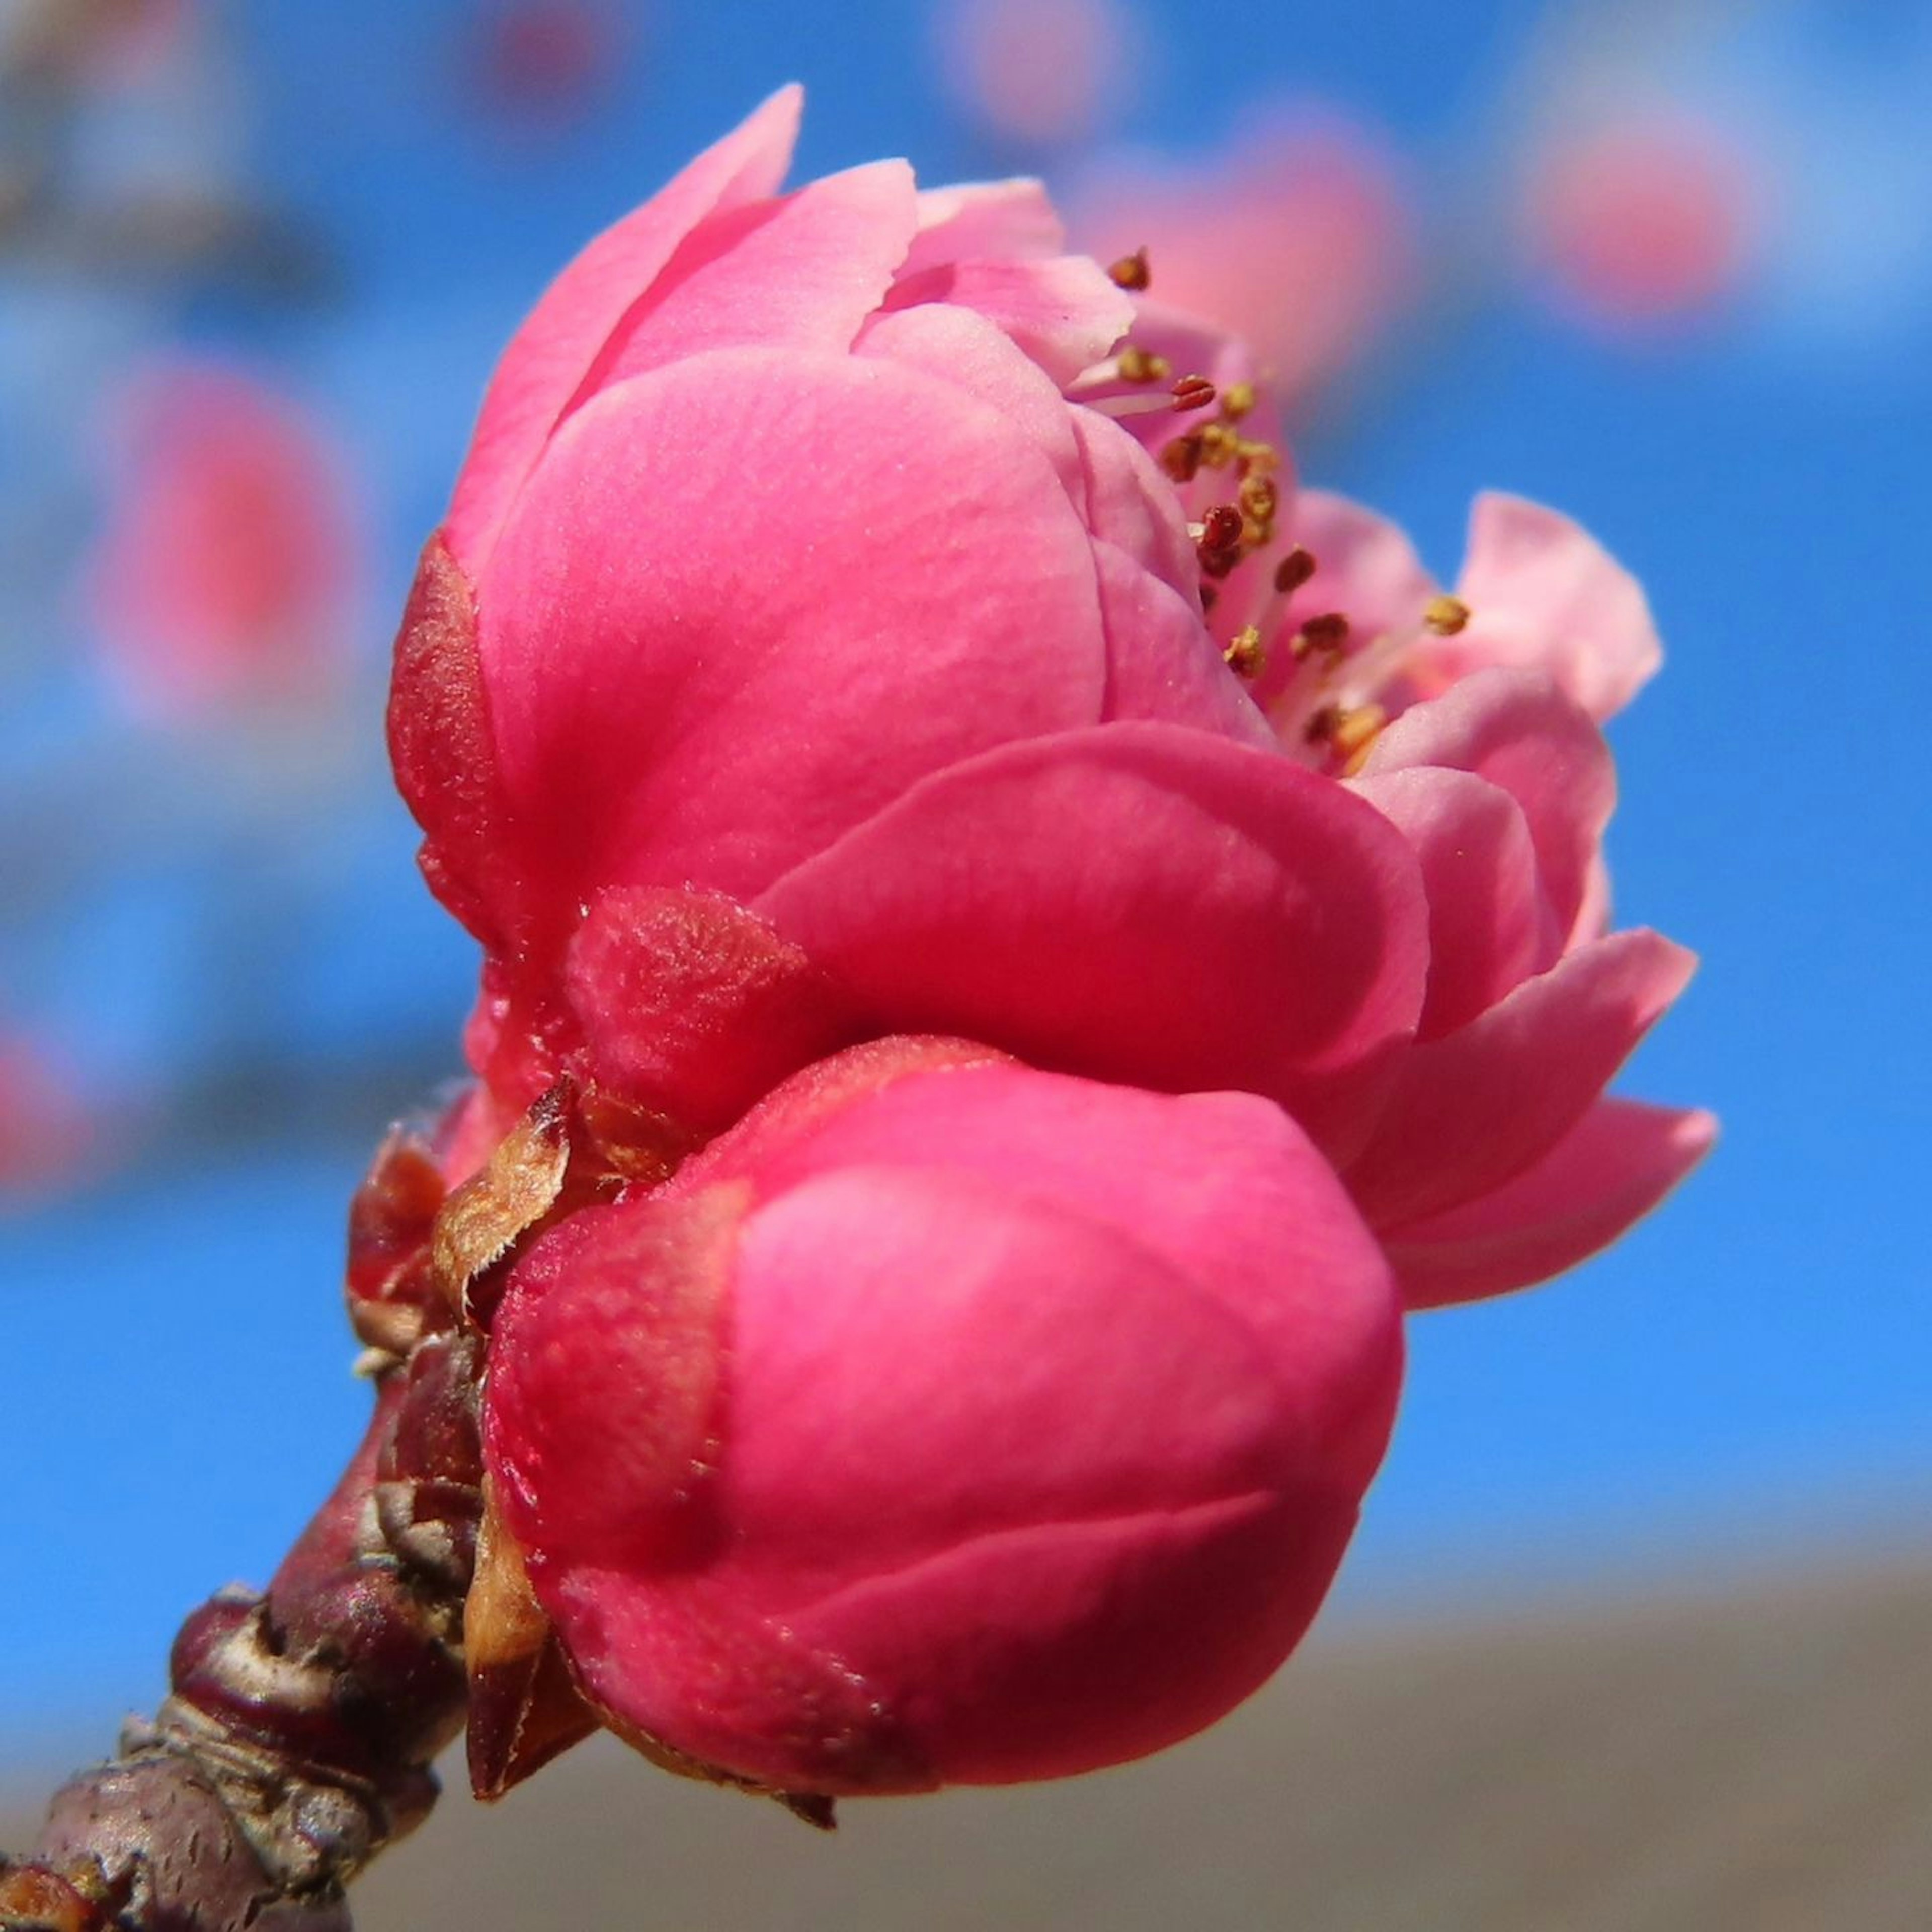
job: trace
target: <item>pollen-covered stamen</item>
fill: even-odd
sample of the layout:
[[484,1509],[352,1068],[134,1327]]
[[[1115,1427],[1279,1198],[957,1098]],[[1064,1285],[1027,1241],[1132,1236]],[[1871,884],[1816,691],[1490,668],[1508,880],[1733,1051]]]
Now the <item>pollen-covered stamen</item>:
[[1175,381],[1170,392],[1176,410],[1184,412],[1207,407],[1215,401],[1217,392],[1211,380],[1201,375],[1189,375]]
[[1200,434],[1192,433],[1174,438],[1162,446],[1157,458],[1164,472],[1177,484],[1190,483],[1198,473],[1202,464],[1202,442]]
[[1230,505],[1216,505],[1207,510],[1198,527],[1190,526],[1196,539],[1197,554],[1204,573],[1211,578],[1226,578],[1240,561],[1244,554],[1243,545],[1244,520],[1239,509]]
[[1331,660],[1340,657],[1347,649],[1352,628],[1348,619],[1342,613],[1327,613],[1306,618],[1290,641],[1290,653],[1298,662],[1315,655]]
[[1130,292],[1144,292],[1150,287],[1151,278],[1148,248],[1144,244],[1130,254],[1117,260],[1108,268],[1108,274],[1116,286]]
[[1238,502],[1244,516],[1244,542],[1250,550],[1259,550],[1274,542],[1274,522],[1280,504],[1280,491],[1271,476],[1264,472],[1252,472],[1243,477],[1238,493]]
[[1266,658],[1259,628],[1251,624],[1238,631],[1223,650],[1224,660],[1238,676],[1251,679],[1258,676],[1265,668]]
[[1222,392],[1222,410],[1224,418],[1230,423],[1238,423],[1253,410],[1258,400],[1255,385],[1247,381],[1240,381],[1227,386]]
[[1121,348],[1115,360],[1118,379],[1132,384],[1142,385],[1165,381],[1172,376],[1172,366],[1166,358],[1137,344],[1130,344]]
[[1278,594],[1289,595],[1311,580],[1318,568],[1317,560],[1310,551],[1300,545],[1293,546],[1277,562],[1272,580],[1274,590]]
[[1352,706],[1332,702],[1320,707],[1310,718],[1303,733],[1306,742],[1313,746],[1326,746],[1343,764],[1344,776],[1352,776],[1360,768],[1372,743],[1389,721],[1382,706],[1371,702]]
[[1445,638],[1459,634],[1468,625],[1472,614],[1468,606],[1457,597],[1444,593],[1432,598],[1424,610],[1423,626],[1434,635]]

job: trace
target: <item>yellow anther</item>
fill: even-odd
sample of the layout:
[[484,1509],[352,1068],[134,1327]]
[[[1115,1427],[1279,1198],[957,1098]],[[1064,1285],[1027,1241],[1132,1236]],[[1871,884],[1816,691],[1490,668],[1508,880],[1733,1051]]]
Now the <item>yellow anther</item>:
[[1172,374],[1171,366],[1166,359],[1137,345],[1130,344],[1120,352],[1118,359],[1118,371],[1121,380],[1135,384],[1149,383],[1167,380]]
[[1242,381],[1228,385],[1221,392],[1222,415],[1229,422],[1238,422],[1254,408],[1257,398],[1254,386],[1250,382]]
[[1223,650],[1224,660],[1238,675],[1250,679],[1258,676],[1264,667],[1265,656],[1258,628],[1250,624],[1238,632]]
[[1432,598],[1425,608],[1423,621],[1426,629],[1438,637],[1450,637],[1462,632],[1470,620],[1471,613],[1468,607],[1457,597],[1444,594]]

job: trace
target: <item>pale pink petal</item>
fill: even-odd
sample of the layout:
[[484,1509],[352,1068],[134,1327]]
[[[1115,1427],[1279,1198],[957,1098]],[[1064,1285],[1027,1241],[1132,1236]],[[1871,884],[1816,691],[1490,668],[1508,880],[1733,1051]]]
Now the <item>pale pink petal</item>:
[[1102,644],[1088,540],[1045,459],[1011,426],[958,390],[884,360],[746,350],[721,352],[607,391],[572,418],[522,498],[481,590],[482,650],[504,786],[557,917],[596,886],[694,882],[746,898],[932,771],[996,743],[1097,718],[1105,694]]
[[1438,1214],[1498,1188],[1540,1159],[1581,1119],[1637,1042],[1680,992],[1695,964],[1692,955],[1652,932],[1625,931],[1569,954],[1548,971],[1527,982],[1461,1031],[1411,1051],[1368,1147],[1345,1175],[1364,1215],[1380,1231]]
[[1522,981],[1555,963],[1564,939],[1540,888],[1535,852],[1521,810],[1510,795],[1471,773],[1429,766],[1358,780],[1352,788],[1403,832],[1419,860],[1430,908],[1430,960],[1427,997],[1418,1037],[1424,1041],[1438,1038],[1474,1019]]
[[901,272],[909,274],[946,262],[969,259],[1010,260],[1060,255],[1066,252],[1064,227],[1042,182],[1022,178],[923,190],[918,196],[919,230]]
[[1658,1203],[1708,1150],[1716,1135],[1716,1121],[1708,1112],[1664,1108],[1611,1097],[1601,1101],[1540,1161],[1503,1186],[1454,1210],[1386,1232],[1384,1245],[1412,1309],[1465,1301],[1534,1285],[1575,1264],[1608,1244]]
[[1132,70],[1133,24],[1118,0],[949,0],[935,16],[944,82],[961,106],[996,134],[1034,144],[1072,142],[1092,135],[1120,100]]
[[904,161],[881,161],[823,178],[782,199],[722,210],[694,227],[607,338],[564,412],[628,377],[692,361],[707,351],[738,347],[832,351],[848,348],[866,318],[883,299],[915,232],[918,212],[912,170]]
[[973,310],[989,318],[1055,382],[1064,386],[1110,352],[1132,320],[1133,304],[1096,262],[1084,256],[1062,256],[1032,260],[970,260],[949,262],[903,278],[895,284],[884,306],[893,310],[939,301]]
[[788,167],[802,108],[802,91],[794,85],[775,94],[735,130],[690,164],[653,198],[588,244],[552,284],[512,341],[488,392],[446,523],[446,539],[458,560],[474,574],[486,560],[498,526],[603,344],[689,232],[714,210],[739,206],[776,193]]
[[1522,808],[1534,845],[1543,884],[1560,930],[1570,932],[1583,907],[1603,831],[1615,804],[1616,776],[1610,752],[1592,721],[1550,678],[1538,672],[1497,668],[1477,671],[1438,698],[1412,706],[1380,734],[1362,769],[1364,777],[1431,765],[1473,772],[1511,794]]
[[1472,613],[1468,628],[1454,638],[1431,640],[1428,657],[1448,675],[1458,677],[1486,665],[1513,665],[1546,671],[1591,716],[1600,723],[1620,710],[1660,666],[1662,651],[1642,588],[1589,535],[1566,516],[1521,498],[1489,492],[1478,497],[1472,509],[1467,558],[1456,592]]
[[1124,724],[1006,748],[931,778],[832,848],[784,875],[757,907],[876,1012],[884,1030],[957,1032],[1057,1067],[1168,1090],[1237,1087],[1278,1099],[1334,1158],[1358,1144],[1420,1010],[1426,965],[1425,908],[1407,844],[1380,814],[1342,790],[1270,754],[1166,725]]

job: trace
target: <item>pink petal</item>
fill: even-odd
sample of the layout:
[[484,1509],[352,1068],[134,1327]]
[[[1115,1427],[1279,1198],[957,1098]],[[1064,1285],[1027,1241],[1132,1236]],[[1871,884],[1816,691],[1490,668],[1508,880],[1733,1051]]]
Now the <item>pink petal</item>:
[[1271,749],[1274,736],[1203,622],[1196,601],[1183,597],[1112,544],[1096,542],[1094,555],[1110,673],[1104,716],[1108,722],[1144,721],[1181,724],[1258,748]]
[[831,351],[846,349],[885,295],[915,232],[918,212],[912,170],[903,161],[883,161],[823,178],[782,199],[722,210],[695,227],[605,340],[565,412],[628,377],[691,361],[709,351],[737,347]]
[[570,943],[566,968],[566,994],[585,1042],[585,1073],[602,1090],[672,1117],[683,1126],[715,1132],[728,1124],[787,1076],[844,1044],[850,1028],[842,1004],[824,976],[798,948],[787,944],[762,920],[723,895],[686,887],[625,887],[599,894]]
[[1658,934],[1642,929],[1622,932],[1568,954],[1550,970],[1527,982],[1461,1031],[1414,1048],[1403,1060],[1400,1076],[1367,1148],[1345,1175],[1362,1213],[1380,1231],[1402,1226],[1460,1205],[1498,1188],[1540,1160],[1582,1118],[1630,1050],[1681,991],[1695,964],[1693,956]]
[[958,1032],[1055,1066],[1168,1090],[1239,1087],[1280,1100],[1325,1149],[1353,1148],[1419,1012],[1426,963],[1424,909],[1412,859],[1394,827],[1344,790],[1271,754],[1162,724],[1122,724],[1007,748],[938,775],[771,888],[757,907],[874,1011],[886,1030]]
[[1049,463],[1076,512],[1086,506],[1085,473],[1074,428],[1075,418],[1053,381],[987,317],[968,308],[932,302],[875,314],[864,325],[854,346],[854,354],[894,362],[951,385],[998,412]]
[[908,275],[946,262],[969,260],[1012,260],[1060,255],[1066,252],[1064,228],[1042,184],[1036,179],[1022,178],[922,190],[918,197],[919,231],[901,272]]
[[1133,303],[1096,262],[1084,256],[1063,256],[1042,259],[955,261],[926,269],[898,281],[884,305],[890,310],[940,301],[986,315],[1057,383],[1064,386],[1110,352],[1133,319]]
[[1584,907],[1602,833],[1616,801],[1616,777],[1610,752],[1590,718],[1548,676],[1532,671],[1492,669],[1477,671],[1438,698],[1413,706],[1381,734],[1362,769],[1365,778],[1426,766],[1474,772],[1510,794],[1522,808],[1535,848],[1543,884],[1560,930],[1569,932]]
[[1088,522],[1096,538],[1114,546],[1150,569],[1198,613],[1202,577],[1198,556],[1175,488],[1144,448],[1120,424],[1082,408],[1075,410],[1071,418],[1084,474]]
[[1534,847],[1521,809],[1507,793],[1472,774],[1436,767],[1396,771],[1354,782],[1353,788],[1402,831],[1420,861],[1431,914],[1428,992],[1418,1039],[1434,1040],[1471,1022],[1522,981],[1555,963],[1564,940],[1540,888]]
[[1606,1246],[1658,1203],[1705,1154],[1715,1138],[1717,1123],[1707,1112],[1664,1108],[1611,1097],[1599,1102],[1544,1159],[1504,1186],[1458,1208],[1394,1229],[1384,1236],[1385,1248],[1412,1309],[1465,1301],[1534,1285],[1564,1270]]
[[504,781],[529,844],[534,876],[560,918],[597,885],[694,883],[747,899],[778,873],[872,813],[923,775],[996,743],[1096,718],[1103,698],[1102,642],[1087,536],[1044,458],[1006,423],[958,390],[882,360],[736,350],[632,380],[588,404],[562,431],[506,530],[482,593],[482,650]]
[[472,576],[482,570],[502,520],[602,345],[690,231],[713,211],[753,202],[776,191],[789,165],[803,99],[796,85],[776,92],[734,131],[688,165],[658,194],[588,244],[556,280],[513,339],[490,386],[448,518],[445,535],[453,553]]
[[1513,665],[1546,670],[1590,716],[1600,723],[1624,706],[1661,664],[1662,650],[1644,593],[1636,580],[1571,519],[1530,501],[1496,492],[1479,496],[1472,509],[1467,558],[1457,591],[1472,614],[1465,632],[1432,645],[1430,658],[1454,676],[1485,665]]

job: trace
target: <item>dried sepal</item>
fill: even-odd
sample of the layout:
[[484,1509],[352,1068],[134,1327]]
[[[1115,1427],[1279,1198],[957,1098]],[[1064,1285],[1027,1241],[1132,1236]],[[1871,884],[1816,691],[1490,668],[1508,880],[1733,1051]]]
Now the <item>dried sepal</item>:
[[442,1313],[426,1261],[428,1243],[448,1191],[441,1167],[426,1140],[400,1126],[386,1137],[350,1204],[345,1289],[351,1323],[358,1339],[376,1354],[374,1366],[386,1358],[403,1359]]
[[28,1862],[0,1858],[0,1932],[103,1932],[127,1900],[128,1886],[110,1886],[96,1860],[85,1858],[57,1870]]
[[483,1516],[478,1532],[476,1573],[464,1608],[464,1649],[470,1683],[467,1753],[472,1792],[480,1800],[493,1801],[598,1728],[601,1720],[577,1690],[550,1622],[530,1583],[521,1550],[501,1520],[486,1481]]
[[543,1094],[500,1144],[483,1168],[450,1196],[436,1217],[430,1243],[430,1260],[436,1283],[448,1305],[475,1325],[482,1325],[482,1312],[471,1293],[478,1279],[553,1208],[562,1192],[569,1158],[568,1119],[572,1094],[569,1083],[561,1080]]

